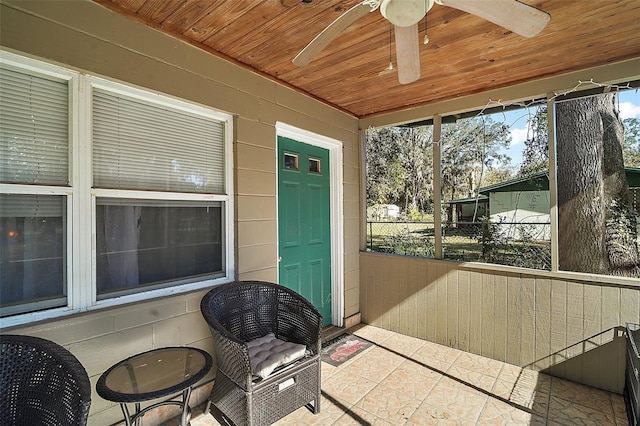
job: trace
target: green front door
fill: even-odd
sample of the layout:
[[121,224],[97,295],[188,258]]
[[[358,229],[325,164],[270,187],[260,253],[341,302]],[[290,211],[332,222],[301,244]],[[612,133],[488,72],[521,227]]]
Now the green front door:
[[301,143],[285,137],[278,137],[278,201],[279,263],[279,280],[280,284],[292,289],[302,295],[314,304],[323,316],[324,325],[331,324],[331,245],[329,151],[319,147]]

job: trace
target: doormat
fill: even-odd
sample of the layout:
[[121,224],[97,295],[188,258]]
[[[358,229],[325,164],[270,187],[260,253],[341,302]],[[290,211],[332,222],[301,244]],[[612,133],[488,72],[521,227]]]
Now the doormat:
[[326,362],[334,366],[339,366],[348,360],[360,353],[373,344],[373,343],[357,336],[350,334],[343,334],[323,344],[321,353],[322,361]]

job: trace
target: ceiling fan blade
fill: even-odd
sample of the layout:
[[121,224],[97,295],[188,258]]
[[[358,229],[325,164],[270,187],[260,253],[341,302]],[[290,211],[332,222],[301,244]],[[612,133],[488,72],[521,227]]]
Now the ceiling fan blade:
[[401,84],[407,84],[416,81],[421,77],[420,66],[419,37],[418,28],[418,24],[407,27],[401,27],[395,26],[396,55],[398,72],[398,79]]
[[487,20],[524,37],[533,37],[542,31],[546,26],[550,19],[550,15],[545,12],[528,5],[515,0],[440,0],[440,4],[467,12]]
[[348,27],[362,17],[371,12],[371,6],[364,1],[349,9],[337,18],[321,32],[292,60],[294,64],[301,67],[306,65]]

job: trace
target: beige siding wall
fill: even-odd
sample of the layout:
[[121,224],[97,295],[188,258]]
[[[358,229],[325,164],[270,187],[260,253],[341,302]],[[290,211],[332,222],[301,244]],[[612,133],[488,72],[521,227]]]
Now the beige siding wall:
[[517,365],[547,372],[582,383],[621,393],[624,385],[624,340],[620,329],[628,322],[638,323],[640,316],[640,287],[601,282],[581,282],[577,280],[495,271],[470,267],[459,263],[361,252],[360,259],[361,288],[360,299],[362,322]]
[[[359,264],[358,260],[360,177],[358,131],[356,119],[277,83],[118,15],[90,1],[61,2],[0,0],[0,43],[4,48],[97,75],[104,76],[209,106],[235,115],[234,138],[235,265],[238,278],[277,281],[276,122],[282,122],[341,141],[343,145],[344,226],[346,239],[355,240],[344,244],[345,317],[359,312]],[[175,296],[3,330],[7,332],[42,336],[62,344],[73,352],[86,367],[94,385],[101,373],[118,360],[152,348],[173,345],[192,345],[213,352],[210,334],[199,312],[199,302],[205,291]],[[94,393],[89,424],[106,425],[123,418],[119,407],[103,400]],[[205,389],[192,397],[196,402],[207,397]]]

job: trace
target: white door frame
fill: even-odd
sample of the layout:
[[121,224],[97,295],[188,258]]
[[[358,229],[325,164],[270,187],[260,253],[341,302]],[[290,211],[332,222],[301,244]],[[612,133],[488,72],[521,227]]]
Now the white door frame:
[[[342,166],[343,162],[342,145],[340,141],[295,127],[278,121],[276,127],[277,136],[286,137],[310,145],[321,147],[329,151],[330,171],[330,213],[331,235],[331,281],[332,303],[332,325],[342,327],[344,311],[344,261],[343,204],[343,173]],[[276,165],[278,158],[278,149],[276,149]],[[279,262],[278,264],[278,277],[279,275]]]

